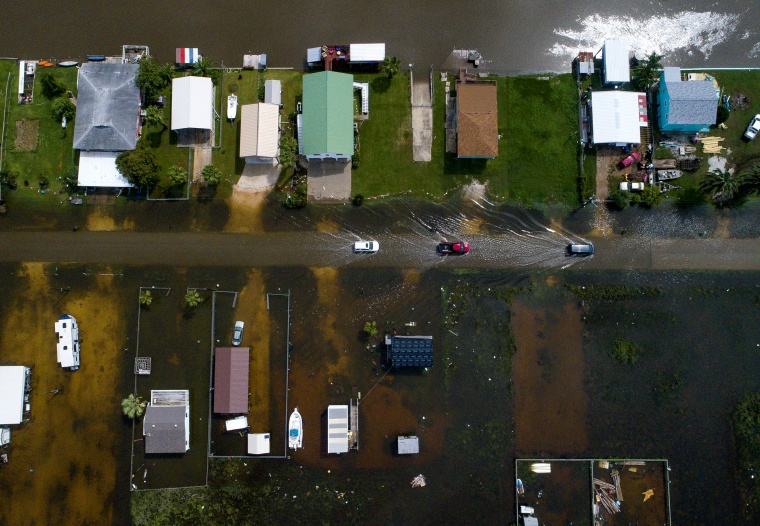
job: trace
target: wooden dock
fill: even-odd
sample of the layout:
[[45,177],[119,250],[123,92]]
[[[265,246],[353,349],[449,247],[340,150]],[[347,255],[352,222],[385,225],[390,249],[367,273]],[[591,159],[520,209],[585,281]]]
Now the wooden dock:
[[355,404],[353,400],[349,400],[349,420],[350,424],[349,439],[349,449],[359,450],[359,421],[358,417],[359,405],[358,398]]

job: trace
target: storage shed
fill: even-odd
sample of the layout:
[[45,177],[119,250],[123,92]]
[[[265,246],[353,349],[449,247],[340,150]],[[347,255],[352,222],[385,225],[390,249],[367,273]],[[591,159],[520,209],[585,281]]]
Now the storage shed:
[[417,436],[399,436],[397,439],[398,455],[419,454],[419,441]]
[[608,40],[604,42],[603,51],[603,72],[604,84],[609,85],[619,85],[630,82],[630,64],[628,44],[624,41],[618,40]]
[[202,130],[211,130],[213,126],[213,84],[211,78],[190,76],[172,79],[171,130],[191,129]]
[[327,453],[339,454],[348,452],[349,412],[348,405],[329,405],[327,412]]
[[11,425],[20,424],[23,420],[25,391],[27,372],[28,368],[24,366],[0,366],[0,425]]
[[182,48],[176,48],[175,55],[175,63],[180,67],[184,67],[192,65],[196,63],[201,57],[198,51],[198,48],[189,48],[186,47]]
[[278,107],[282,107],[282,88],[280,80],[270,80],[265,80],[265,98],[264,102],[268,104],[274,104],[278,106]]
[[233,414],[248,413],[249,409],[248,399],[249,395],[249,369],[250,347],[228,347],[226,348],[216,348],[215,353],[214,384],[214,413],[225,414]]
[[251,455],[261,455],[270,453],[270,433],[258,433],[256,434],[247,434],[247,453]]
[[386,56],[385,43],[372,43],[368,44],[349,44],[349,61],[352,63],[370,63],[383,62]]

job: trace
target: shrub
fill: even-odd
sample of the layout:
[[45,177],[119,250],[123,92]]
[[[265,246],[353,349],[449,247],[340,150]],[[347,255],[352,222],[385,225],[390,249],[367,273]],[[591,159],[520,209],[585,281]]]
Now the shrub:
[[358,207],[362,206],[364,198],[362,194],[357,194],[353,199],[352,201],[353,205]]
[[287,208],[291,209],[302,208],[307,205],[307,177],[300,177],[295,180],[292,191],[288,191],[283,201],[283,205]]
[[721,105],[717,107],[716,125],[718,125],[724,123],[728,118],[730,113],[728,109]]
[[43,94],[46,98],[51,99],[55,98],[65,93],[67,89],[66,84],[61,80],[50,73],[43,73],[40,77],[40,82]]
[[78,187],[78,167],[73,167],[61,176],[61,181],[63,185],[69,193],[73,193],[77,191]]
[[370,322],[366,322],[364,326],[364,331],[369,337],[373,337],[377,335],[378,333],[377,324],[374,320]]
[[298,158],[298,145],[296,139],[290,136],[283,136],[280,140],[279,144],[280,148],[279,157],[279,164],[286,170],[295,166]]
[[187,183],[188,171],[182,167],[177,165],[172,165],[168,170],[168,174],[171,184],[177,186],[182,185]]
[[610,356],[620,363],[623,364],[634,364],[640,357],[644,350],[639,346],[627,340],[620,338],[614,340],[610,354]]
[[133,185],[139,187],[153,187],[157,181],[159,166],[154,151],[148,147],[144,141],[138,141],[137,149],[125,151],[119,154],[116,159],[116,166],[119,172]]
[[201,173],[203,178],[209,185],[213,186],[217,186],[221,181],[221,171],[216,167],[212,165],[208,165],[203,168]]
[[663,196],[660,191],[658,187],[654,186],[646,186],[641,194],[641,204],[648,208],[655,206],[661,203],[663,199]]
[[76,108],[73,104],[68,98],[64,97],[59,97],[53,102],[52,109],[53,115],[59,122],[63,120],[64,116],[68,121],[74,118],[76,112]]
[[630,197],[628,192],[618,190],[610,194],[610,207],[616,210],[623,210],[629,205]]

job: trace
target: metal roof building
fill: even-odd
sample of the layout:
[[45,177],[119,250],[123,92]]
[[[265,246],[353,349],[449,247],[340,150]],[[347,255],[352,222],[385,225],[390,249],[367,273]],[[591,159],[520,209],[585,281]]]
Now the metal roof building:
[[214,413],[231,414],[248,413],[249,409],[248,401],[249,393],[249,367],[250,347],[234,347],[232,348],[216,348],[215,353],[214,386]]
[[329,405],[327,412],[327,453],[332,453],[339,454],[348,452],[349,411],[347,405]]
[[349,59],[351,63],[360,63],[383,62],[386,56],[385,43],[372,43],[368,44],[349,44]]
[[0,425],[11,425],[20,424],[23,420],[25,386],[27,371],[27,367],[23,366],[0,366]]
[[326,71],[303,76],[303,154],[309,159],[334,159],[349,160],[354,152],[353,117],[353,76],[348,74]]
[[433,357],[432,336],[393,336],[386,339],[387,349],[387,360],[391,367],[431,367]]
[[630,81],[630,69],[629,50],[627,42],[619,40],[608,40],[604,42],[603,51],[603,72],[605,84],[622,84]]
[[457,157],[462,158],[495,158],[498,154],[498,122],[497,99],[497,86],[495,82],[469,82],[457,84]]
[[189,129],[211,130],[213,126],[213,83],[210,78],[189,76],[172,79],[171,130]]
[[601,91],[592,93],[591,98],[593,144],[613,144],[618,145],[637,144],[641,142],[641,128],[648,125],[646,94],[642,93],[619,91]]
[[398,455],[419,454],[419,440],[417,436],[399,436],[397,439]]
[[268,104],[274,104],[278,106],[278,107],[282,106],[282,88],[280,80],[270,80],[265,80],[265,98],[264,102]]
[[145,454],[170,454],[185,453],[189,448],[189,390],[151,390],[151,404],[147,407],[143,421],[143,432],[145,439]]
[[78,76],[78,90],[76,118],[73,145],[74,149],[83,150],[112,151],[134,150],[137,142],[140,116],[140,92],[135,80],[140,66],[133,64],[98,63],[86,63],[81,66]]
[[279,153],[280,117],[278,104],[257,103],[241,106],[240,157],[246,158],[246,162],[253,163],[261,162],[275,164]]

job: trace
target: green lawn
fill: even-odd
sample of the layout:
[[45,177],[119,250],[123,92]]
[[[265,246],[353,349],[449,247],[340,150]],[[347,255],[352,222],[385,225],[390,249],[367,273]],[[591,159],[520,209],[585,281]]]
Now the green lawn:
[[357,75],[357,81],[370,82],[370,117],[360,125],[361,165],[354,171],[353,186],[354,193],[369,196],[381,194],[396,194],[411,190],[413,194],[441,198],[453,189],[475,180],[488,184],[490,192],[497,198],[522,204],[557,203],[572,205],[577,204],[577,152],[576,148],[577,114],[575,83],[570,75],[561,75],[544,80],[534,77],[502,77],[497,79],[499,115],[499,156],[491,160],[459,160],[452,154],[445,154],[445,94],[439,77],[434,77],[434,135],[431,163],[412,162],[412,140],[409,77],[404,72],[389,82],[381,75]]
[[[14,61],[0,61],[0,74],[5,81],[11,72],[10,91],[8,103],[8,114],[5,131],[3,169],[17,174],[18,190],[37,191],[39,179],[44,176],[48,178],[50,185],[47,193],[56,193],[60,188],[57,178],[75,166],[75,156],[72,148],[74,131],[74,122],[69,122],[65,130],[61,128],[61,123],[54,118],[52,112],[52,101],[45,98],[42,94],[39,79],[41,74],[51,74],[61,79],[70,91],[76,95],[76,68],[38,68],[32,104],[19,105],[17,101],[18,91],[18,64]],[[16,149],[17,125],[21,125],[22,121],[33,125],[36,120],[38,130],[36,144],[31,142],[33,149],[24,151]],[[5,82],[1,82],[3,98],[5,94]]]

